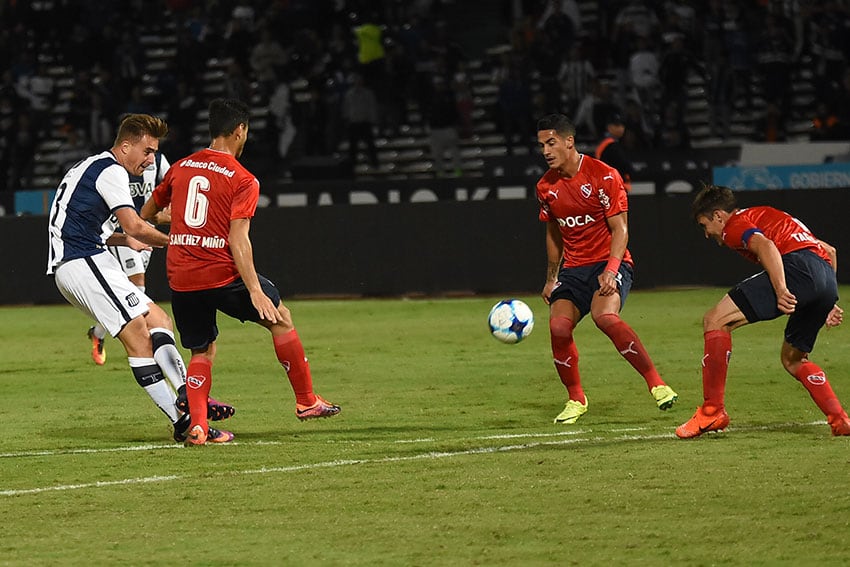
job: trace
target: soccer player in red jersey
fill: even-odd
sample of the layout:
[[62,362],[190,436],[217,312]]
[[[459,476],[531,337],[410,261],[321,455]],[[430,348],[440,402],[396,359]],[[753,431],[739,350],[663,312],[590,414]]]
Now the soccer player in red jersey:
[[617,170],[598,160],[578,152],[575,146],[575,127],[564,115],[545,116],[537,124],[539,146],[550,169],[537,183],[537,195],[540,205],[539,219],[547,223],[546,244],[548,262],[547,277],[542,293],[543,299],[550,307],[550,335],[555,367],[569,395],[565,408],[555,419],[555,423],[572,424],[587,411],[588,403],[580,380],[577,349],[572,332],[578,322],[589,312],[597,327],[609,337],[619,352],[643,377],[658,407],[663,411],[672,407],[678,396],[662,379],[636,333],[619,315],[632,283],[633,261],[628,250],[627,197],[622,178]]
[[692,438],[706,432],[724,429],[730,421],[724,403],[725,386],[732,347],[731,331],[745,325],[788,315],[780,356],[783,367],[803,385],[819,408],[826,416],[833,435],[850,435],[850,419],[832,389],[823,370],[808,359],[820,329],[825,324],[829,327],[842,323],[843,310],[837,306],[836,249],[815,237],[807,227],[789,214],[768,206],[760,206],[740,209],[730,188],[708,185],[698,193],[692,205],[693,217],[709,238],[736,251],[764,267],[763,271],[737,284],[703,317],[704,353],[702,364],[704,401],[690,420],[677,428],[675,433],[681,438]]
[[167,273],[172,295],[172,308],[182,345],[192,353],[187,373],[187,396],[192,421],[186,444],[200,445],[210,442],[222,443],[233,440],[233,433],[209,428],[206,416],[218,331],[216,320],[217,310],[242,321],[253,321],[270,330],[276,355],[287,374],[296,398],[296,415],[301,420],[336,415],[341,409],[314,393],[309,365],[289,311],[280,300],[280,295],[274,284],[255,270],[249,227],[259,199],[259,181],[238,162],[248,136],[249,107],[240,101],[231,99],[216,99],[209,104],[209,126],[211,141],[209,147],[175,162],[142,209],[143,218],[151,218],[170,203],[172,220],[167,258]]

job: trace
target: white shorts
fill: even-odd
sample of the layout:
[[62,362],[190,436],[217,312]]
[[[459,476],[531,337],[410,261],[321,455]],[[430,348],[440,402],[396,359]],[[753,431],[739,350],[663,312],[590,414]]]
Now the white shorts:
[[146,273],[151,257],[151,251],[147,250],[143,251],[138,251],[126,246],[109,246],[108,250],[119,262],[125,274],[129,276]]
[[117,336],[128,322],[149,312],[148,304],[153,301],[129,280],[116,259],[110,253],[101,253],[90,257],[71,260],[60,265],[55,271],[55,282],[58,289],[67,301],[103,325],[113,337]]

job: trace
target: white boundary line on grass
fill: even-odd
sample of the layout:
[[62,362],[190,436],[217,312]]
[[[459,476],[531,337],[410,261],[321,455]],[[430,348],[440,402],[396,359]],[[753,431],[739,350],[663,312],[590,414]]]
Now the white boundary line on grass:
[[[74,449],[62,449],[0,453],[0,459],[8,458],[48,456],[107,453],[182,449],[183,445],[171,443],[167,444],[151,444],[108,448]],[[462,438],[459,440],[483,440],[506,439],[535,438],[572,436],[584,434],[590,431],[576,430],[553,433],[536,433],[492,435]],[[408,444],[445,441],[456,441],[457,439],[419,438],[415,439],[406,439],[391,441],[397,444]],[[241,442],[236,441],[229,445],[281,445],[283,442],[271,441]],[[612,432],[625,431],[634,431],[646,428],[632,428],[634,429],[612,430]],[[349,439],[346,443],[352,443]]]
[[[506,439],[535,438],[558,437],[579,435],[589,433],[589,430],[572,430],[552,433],[533,433],[511,434],[501,434],[471,437],[462,438],[459,440],[483,440]],[[393,443],[400,444],[412,444],[417,443],[454,441],[459,439],[453,438],[444,439],[430,438],[418,438],[414,439],[404,439],[392,441]],[[616,432],[619,430],[610,430]]]
[[[610,438],[600,436],[535,442],[495,447],[480,447],[456,451],[428,452],[405,456],[392,456],[380,458],[341,460],[277,467],[265,467],[240,471],[222,473],[230,476],[296,472],[302,471],[346,466],[404,462],[428,459],[438,459],[524,450],[542,447],[571,445],[581,443],[605,440],[612,441],[639,441],[676,438],[671,431],[670,433],[646,435],[626,435]],[[23,489],[0,490],[0,496],[19,496],[72,490],[176,481],[186,479],[188,475],[168,475],[95,482]],[[821,425],[827,422],[821,420],[808,423],[791,423],[762,426],[744,427],[739,430],[771,430],[779,427]],[[117,448],[112,450],[136,450],[172,447],[151,445],[134,448]],[[579,431],[554,434],[529,434],[526,436],[547,436],[586,433],[591,433]],[[487,436],[468,439],[496,439],[511,438],[516,436]],[[639,428],[612,429],[610,432],[622,432]],[[81,450],[73,452],[90,453],[98,450]],[[266,442],[258,442],[257,444],[275,444]],[[105,452],[110,450],[99,450]]]
[[[225,473],[229,476],[295,472],[314,469],[333,468],[345,466],[390,463],[430,459],[434,459],[522,450],[545,446],[573,444],[592,440],[588,438],[578,438],[555,441],[547,441],[497,447],[481,447],[459,451],[429,452],[406,456],[396,456],[372,459],[363,459],[341,460],[280,467],[266,467]],[[98,488],[121,485],[129,485],[172,481],[184,479],[187,475],[170,475],[124,479],[113,481],[105,481],[24,489],[0,490],[0,496],[16,496],[91,488]],[[671,437],[672,433],[659,436],[647,436],[646,439],[662,437]]]
[[[84,454],[92,454],[118,452],[124,452],[145,451],[167,449],[176,449],[183,448],[181,444],[171,443],[169,444],[152,444],[109,448],[77,449],[64,449],[0,453],[0,458],[48,456]],[[235,443],[233,444],[254,445],[279,445],[283,443],[275,441],[257,441],[259,442],[241,443]]]

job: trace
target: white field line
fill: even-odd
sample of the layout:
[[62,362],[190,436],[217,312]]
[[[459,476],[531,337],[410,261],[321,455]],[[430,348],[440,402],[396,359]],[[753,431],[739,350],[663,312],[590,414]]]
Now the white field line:
[[89,488],[98,488],[121,485],[130,485],[171,481],[180,479],[180,477],[175,475],[168,475],[166,476],[158,476],[139,478],[124,479],[112,481],[99,481],[97,482],[34,488],[27,489],[9,490],[0,491],[0,496],[15,496],[29,494],[36,494],[46,492],[75,490]]
[[[0,459],[7,458],[49,456],[85,454],[164,450],[184,448],[181,444],[169,443],[167,444],[152,444],[107,448],[42,450],[0,453]],[[403,444],[412,444],[417,443],[467,441],[502,439],[536,438],[572,436],[584,434],[590,432],[583,430],[571,430],[554,433],[537,433],[493,435],[472,437],[439,439],[432,438],[405,439],[392,441],[392,443]],[[245,442],[234,441],[227,446],[246,445],[279,445],[283,442],[269,441]],[[357,441],[348,440],[337,443],[357,443]],[[368,443],[374,444],[375,440],[369,440]]]
[[[456,451],[428,452],[405,456],[393,456],[371,459],[340,460],[279,467],[265,467],[240,471],[221,473],[229,476],[283,473],[348,466],[403,462],[505,452],[525,450],[549,446],[560,446],[607,440],[627,442],[675,438],[673,432],[660,434],[646,435],[627,435],[611,438],[601,436],[533,442],[495,447],[481,447]],[[16,496],[73,490],[176,481],[188,478],[184,475],[168,475],[95,482],[23,489],[0,490],[0,496]],[[777,424],[766,426],[743,427],[738,430],[768,430],[793,426],[821,425],[827,423],[823,420],[804,424],[798,423]],[[487,436],[468,439],[501,439],[514,436]],[[551,436],[557,434],[529,434],[529,436]],[[574,432],[565,432],[556,435],[566,435]],[[155,448],[168,447],[172,446],[148,446]],[[79,450],[86,452],[90,450]]]
[[[174,449],[183,448],[182,444],[170,443],[168,444],[155,444],[128,446],[109,448],[85,449],[67,449],[28,451],[5,453],[0,453],[0,458],[30,457],[84,454],[91,454],[121,452],[147,451],[167,449]],[[233,442],[232,445],[278,445],[282,444],[281,442],[269,441],[260,441],[256,442],[244,443]]]
[[[222,473],[231,476],[295,472],[308,470],[346,466],[401,462],[428,459],[437,459],[471,455],[524,450],[544,446],[573,444],[592,440],[585,438],[530,443],[526,444],[495,447],[482,447],[458,451],[420,453],[416,455],[389,457],[370,459],[339,460],[281,467],[267,467]],[[15,496],[92,488],[100,488],[113,486],[163,482],[187,479],[185,475],[168,475],[95,482],[24,489],[14,489],[0,491],[0,496]]]
[[472,440],[516,439],[525,438],[538,438],[555,437],[572,436],[585,434],[591,432],[588,430],[570,430],[552,433],[533,433],[511,434],[504,434],[470,437],[458,439],[454,438],[441,439],[433,438],[405,439],[396,440],[392,443],[403,444],[407,444],[433,442],[438,442]]

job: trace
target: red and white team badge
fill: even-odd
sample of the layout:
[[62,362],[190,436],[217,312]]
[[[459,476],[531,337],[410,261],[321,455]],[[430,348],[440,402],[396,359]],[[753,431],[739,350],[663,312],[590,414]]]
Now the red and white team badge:
[[206,381],[206,377],[202,376],[198,376],[192,375],[193,376],[188,376],[186,382],[188,387],[195,389],[200,389]]
[[826,377],[823,371],[810,375],[806,378],[808,382],[814,385],[822,385],[826,383]]
[[599,200],[602,205],[606,210],[610,208],[610,199],[604,189],[600,187],[598,190],[598,194]]

